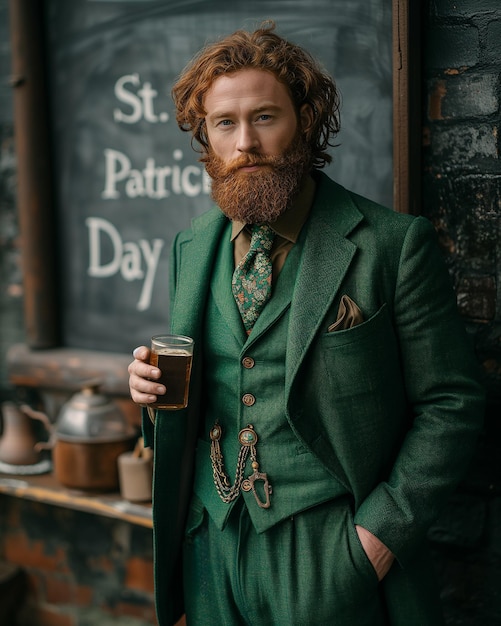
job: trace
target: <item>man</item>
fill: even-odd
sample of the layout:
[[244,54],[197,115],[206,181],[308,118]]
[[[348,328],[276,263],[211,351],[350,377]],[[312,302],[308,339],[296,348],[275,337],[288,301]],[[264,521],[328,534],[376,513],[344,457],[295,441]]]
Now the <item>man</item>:
[[[315,625],[361,626],[442,624],[442,619],[425,546],[426,532],[444,501],[465,471],[482,418],[482,394],[447,274],[430,224],[424,219],[395,213],[338,186],[319,170],[330,160],[327,150],[339,128],[337,91],[333,82],[304,50],[280,38],[271,23],[250,34],[240,31],[204,49],[185,70],[173,90],[179,128],[193,133],[201,148],[217,207],[193,221],[191,229],[178,235],[173,248],[170,279],[173,332],[194,337],[195,353],[188,409],[175,412],[153,411],[143,422],[146,442],[155,449],[154,510],[156,594],[159,623],[173,624],[185,608],[188,624]],[[129,368],[131,396],[137,404],[148,405],[166,390],[156,382],[160,371],[148,364],[149,350],[141,346]]]

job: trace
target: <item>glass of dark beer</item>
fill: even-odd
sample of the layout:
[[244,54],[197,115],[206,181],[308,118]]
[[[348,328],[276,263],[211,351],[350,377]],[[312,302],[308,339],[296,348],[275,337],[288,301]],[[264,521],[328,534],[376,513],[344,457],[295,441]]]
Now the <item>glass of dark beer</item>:
[[162,373],[161,378],[157,381],[166,387],[166,394],[157,397],[157,402],[148,405],[153,408],[168,410],[177,410],[185,408],[188,403],[189,382],[190,380],[194,343],[192,338],[179,335],[157,335],[152,337],[151,344],[150,364],[160,369]]

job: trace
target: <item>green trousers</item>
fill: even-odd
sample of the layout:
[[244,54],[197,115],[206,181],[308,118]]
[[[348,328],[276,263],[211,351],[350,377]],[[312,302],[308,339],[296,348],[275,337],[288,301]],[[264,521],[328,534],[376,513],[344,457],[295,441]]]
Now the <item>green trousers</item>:
[[255,532],[244,504],[237,503],[223,532],[216,528],[198,499],[194,497],[188,522],[184,551],[184,581],[187,624],[191,626],[236,626],[240,625],[263,626],[383,626],[388,624],[375,571],[367,558],[358,538],[347,498],[326,502],[290,518],[261,534]]

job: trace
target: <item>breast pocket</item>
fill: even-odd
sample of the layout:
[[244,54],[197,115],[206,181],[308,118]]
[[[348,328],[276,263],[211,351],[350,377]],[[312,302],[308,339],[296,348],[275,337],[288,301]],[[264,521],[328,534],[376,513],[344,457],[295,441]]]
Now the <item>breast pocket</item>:
[[387,304],[383,304],[377,312],[367,320],[348,329],[327,332],[323,338],[323,346],[328,349],[357,342],[362,341],[367,337],[377,334],[390,324],[391,327]]
[[397,336],[388,311],[388,307],[385,303],[373,316],[363,323],[346,330],[327,333],[321,339],[321,353],[325,372],[332,394],[332,399],[339,405],[343,403],[342,409],[351,411],[355,420],[360,416],[371,415],[373,419],[384,419],[387,415],[389,405],[401,402],[403,391],[402,376]]

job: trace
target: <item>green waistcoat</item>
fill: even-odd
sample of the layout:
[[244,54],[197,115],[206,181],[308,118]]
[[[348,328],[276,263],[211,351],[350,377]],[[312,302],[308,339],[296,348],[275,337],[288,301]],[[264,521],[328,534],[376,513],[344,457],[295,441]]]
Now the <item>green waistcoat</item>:
[[[258,532],[263,532],[281,520],[344,493],[344,489],[309,451],[299,441],[286,419],[284,397],[285,355],[291,296],[301,255],[302,239],[293,247],[281,272],[273,287],[273,295],[256,323],[250,337],[246,336],[231,289],[231,278],[233,270],[233,252],[228,232],[225,245],[221,246],[213,271],[205,316],[204,341],[204,391],[205,427],[197,446],[194,490],[218,527],[222,529],[235,502],[227,503],[220,498],[214,485],[210,454],[209,430],[217,421],[223,431],[220,446],[224,457],[226,473],[233,485],[239,450],[238,432],[252,423],[258,437],[256,449],[260,472],[266,473],[272,488],[270,508],[260,508],[252,491],[241,491],[254,526]],[[261,502],[266,501],[262,482],[257,482],[257,491]],[[252,475],[251,460],[247,458],[244,477]]]

